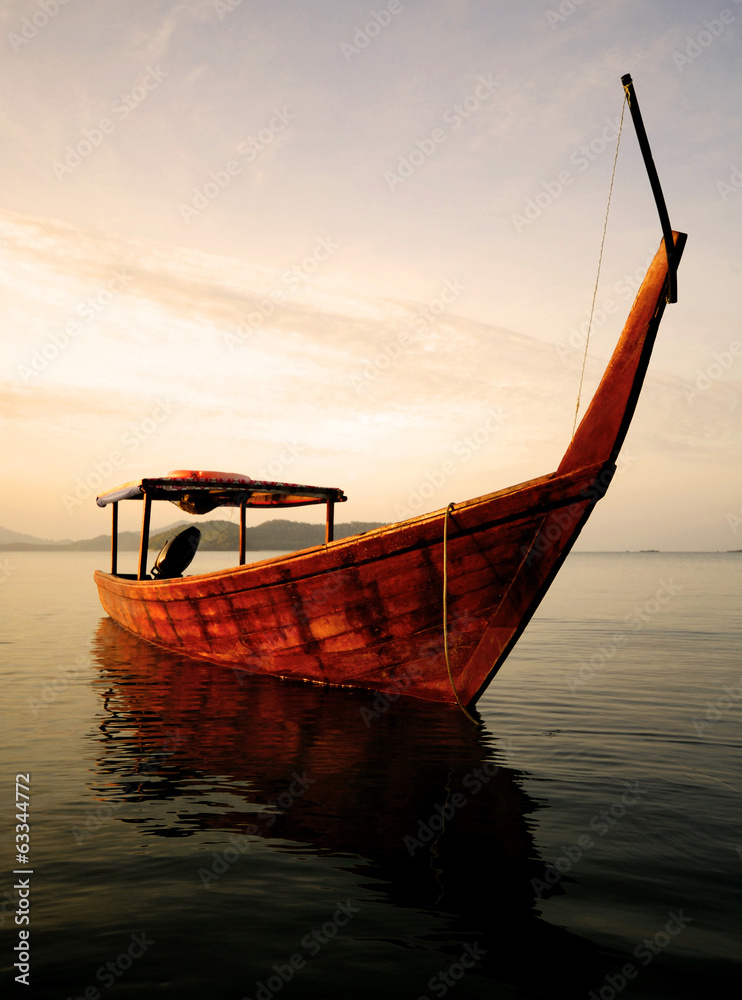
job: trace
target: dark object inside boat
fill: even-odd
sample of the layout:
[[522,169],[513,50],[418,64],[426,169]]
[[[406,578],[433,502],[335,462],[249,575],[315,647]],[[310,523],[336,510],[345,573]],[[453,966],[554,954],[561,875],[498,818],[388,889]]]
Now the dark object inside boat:
[[197,527],[189,526],[165,543],[156,560],[151,572],[153,577],[161,579],[171,579],[181,577],[183,572],[190,564],[200,543],[201,533]]

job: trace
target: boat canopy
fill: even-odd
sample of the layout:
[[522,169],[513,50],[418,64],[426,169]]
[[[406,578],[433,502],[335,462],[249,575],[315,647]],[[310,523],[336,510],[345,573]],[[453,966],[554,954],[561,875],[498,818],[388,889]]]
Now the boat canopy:
[[219,506],[264,508],[271,507],[295,507],[325,503],[345,502],[347,498],[341,489],[308,486],[292,483],[253,480],[248,476],[229,473],[178,470],[157,478],[145,478],[118,486],[98,496],[95,501],[101,507],[124,500],[135,499],[168,500],[190,514],[205,514]]
[[149,538],[151,505],[153,500],[168,500],[188,513],[198,515],[205,514],[221,506],[238,508],[240,513],[239,564],[245,564],[246,539],[245,508],[296,507],[325,503],[327,508],[325,539],[326,544],[333,540],[335,503],[348,500],[342,490],[289,483],[254,480],[242,474],[209,471],[175,470],[160,478],[145,478],[116,487],[98,496],[95,500],[100,508],[111,504],[112,516],[111,557],[111,575],[117,575],[118,532],[118,503],[122,500],[143,500],[143,507],[137,580],[146,580],[146,560]]

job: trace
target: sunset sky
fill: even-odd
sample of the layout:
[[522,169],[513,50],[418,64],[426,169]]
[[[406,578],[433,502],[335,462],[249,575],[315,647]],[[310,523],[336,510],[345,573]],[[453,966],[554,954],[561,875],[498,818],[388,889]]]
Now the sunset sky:
[[[554,471],[570,438],[582,357],[582,327],[590,308],[623,95],[620,75],[632,73],[674,228],[689,233],[676,304],[668,308],[618,477],[580,540],[581,549],[742,549],[742,237],[742,0],[520,0],[288,0],[6,0],[0,7],[2,154],[0,158],[0,286],[4,489],[0,501],[1,527],[46,538],[86,538],[109,530],[109,516],[94,505],[97,491],[176,468],[205,468],[344,489],[349,497],[337,520],[396,520]],[[583,400],[596,384],[662,233],[628,113],[623,129]],[[320,510],[280,516],[320,520]],[[134,505],[121,526],[136,527]]]

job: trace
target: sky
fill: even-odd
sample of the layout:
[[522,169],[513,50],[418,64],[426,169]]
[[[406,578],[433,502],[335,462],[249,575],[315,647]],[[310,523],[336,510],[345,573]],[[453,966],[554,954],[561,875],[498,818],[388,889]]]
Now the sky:
[[[109,515],[95,506],[96,493],[130,480],[184,468],[227,470],[262,478],[344,488],[349,499],[335,519],[392,522],[556,470],[571,433],[623,101],[622,74],[632,74],[674,228],[690,234],[678,279],[678,302],[668,308],[617,476],[579,540],[581,549],[729,550],[742,548],[741,378],[742,368],[742,150],[741,146],[742,0],[489,0],[294,0],[6,0],[0,7],[2,154],[0,158],[0,408],[5,486],[0,497],[0,527],[45,538],[87,538],[109,530]],[[623,124],[582,398],[584,411],[662,233],[628,113]],[[140,511],[134,504],[120,515],[123,528],[137,527]],[[318,507],[280,515],[321,521]],[[160,524],[179,519],[169,507]]]

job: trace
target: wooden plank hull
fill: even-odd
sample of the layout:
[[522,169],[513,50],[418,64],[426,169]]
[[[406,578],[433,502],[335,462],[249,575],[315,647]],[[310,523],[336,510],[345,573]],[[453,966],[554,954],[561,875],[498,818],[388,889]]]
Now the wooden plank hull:
[[[342,684],[403,693],[423,699],[456,704],[445,661],[443,634],[443,510],[387,528],[253,565],[170,581],[133,581],[100,572],[95,574],[103,607],[113,619],[136,634],[171,650],[256,672],[337,685]],[[457,506],[448,516],[448,572],[447,599],[449,655],[454,683],[461,700],[470,704],[489,679],[496,661],[531,615],[550,580],[555,564],[562,559],[601,491],[595,484],[600,468],[579,474],[546,478]]]
[[[187,655],[260,673],[321,683],[369,688],[446,704],[474,704],[501,665],[531,617],[599,498],[605,493],[640,390],[664,306],[667,274],[666,256],[662,247],[649,269],[606,374],[556,473],[457,505],[447,514],[441,510],[355,537],[248,566],[175,580],[131,580],[101,572],[95,573],[101,601],[109,616],[132,632],[159,645]],[[446,516],[448,540],[446,604],[451,678],[445,661],[443,626],[443,535]],[[685,237],[676,234],[677,257]]]

